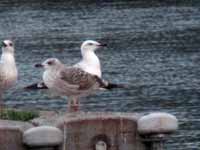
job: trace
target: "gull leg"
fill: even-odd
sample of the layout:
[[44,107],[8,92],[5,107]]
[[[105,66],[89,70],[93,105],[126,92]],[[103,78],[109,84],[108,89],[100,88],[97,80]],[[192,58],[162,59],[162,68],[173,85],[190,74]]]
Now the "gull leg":
[[68,98],[68,112],[73,112],[73,100],[70,96],[70,98]]
[[3,102],[2,94],[0,94],[0,119],[3,118],[4,105]]
[[79,106],[77,98],[73,97],[70,97],[68,100],[68,112],[77,112],[79,110]]
[[75,112],[79,111],[79,103],[78,98],[74,97],[73,100],[73,111]]
[[72,97],[68,99],[68,111],[71,112],[75,112],[79,111],[80,105],[80,104],[77,97]]

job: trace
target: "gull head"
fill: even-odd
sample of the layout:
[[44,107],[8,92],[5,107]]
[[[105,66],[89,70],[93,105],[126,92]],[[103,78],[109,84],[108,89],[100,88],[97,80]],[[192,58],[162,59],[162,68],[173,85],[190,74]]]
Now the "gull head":
[[41,64],[36,64],[35,67],[41,67],[45,69],[46,70],[50,69],[54,69],[62,65],[62,63],[60,62],[61,61],[56,58],[49,58],[46,60]]
[[99,48],[107,46],[106,44],[102,44],[98,42],[91,40],[87,40],[83,42],[81,46],[81,50],[84,51],[94,51],[98,49]]
[[12,41],[10,40],[4,40],[2,43],[2,52],[5,52],[14,53],[14,45]]

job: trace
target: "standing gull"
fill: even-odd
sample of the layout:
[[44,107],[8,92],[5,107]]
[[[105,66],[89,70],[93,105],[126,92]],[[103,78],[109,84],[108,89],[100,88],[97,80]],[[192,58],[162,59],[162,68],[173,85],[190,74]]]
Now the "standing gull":
[[16,83],[17,79],[18,73],[15,61],[14,52],[14,46],[12,41],[8,40],[4,40],[2,43],[2,53],[0,63],[0,108],[2,112],[3,104],[2,96],[4,92],[5,91],[11,87]]
[[91,74],[96,75],[101,78],[102,74],[100,61],[98,57],[95,53],[96,50],[102,47],[105,47],[106,45],[107,44],[102,44],[98,42],[92,40],[88,40],[82,43],[81,48],[82,60],[73,66],[80,68],[85,71]]
[[73,109],[74,111],[78,110],[79,106],[78,100],[80,97],[84,97],[101,88],[110,88],[107,83],[105,83],[102,79],[95,75],[86,72],[79,68],[75,67],[65,67],[58,59],[54,58],[49,58],[41,64],[36,64],[36,67],[43,67],[45,70],[43,74],[43,80],[46,86],[51,90],[61,95],[67,96],[69,97],[68,104],[69,102],[69,107]]
[[[89,73],[97,76],[101,78],[102,74],[100,61],[98,57],[95,53],[96,50],[102,47],[105,47],[106,45],[107,44],[102,44],[96,41],[91,40],[87,40],[83,42],[81,46],[81,50],[82,60],[74,65],[73,66],[81,69]],[[24,87],[27,89],[45,89],[48,87],[42,82],[38,83],[37,83]]]

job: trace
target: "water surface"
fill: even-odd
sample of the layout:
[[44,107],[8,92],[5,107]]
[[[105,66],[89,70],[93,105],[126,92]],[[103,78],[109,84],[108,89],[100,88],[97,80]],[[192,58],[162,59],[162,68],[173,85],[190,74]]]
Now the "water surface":
[[65,98],[52,97],[47,93],[43,91],[37,92],[27,92],[20,89],[24,86],[41,79],[42,71],[34,68],[34,64],[42,61],[49,57],[56,57],[60,59],[65,63],[70,65],[75,63],[80,60],[80,46],[83,41],[87,39],[92,39],[108,44],[108,47],[97,51],[98,56],[100,57],[103,68],[103,77],[108,80],[118,83],[124,83],[131,84],[132,88],[125,90],[114,90],[110,92],[100,92],[82,100],[83,109],[87,111],[110,111],[143,112],[162,111],[171,113],[177,116],[180,122],[180,130],[170,138],[167,147],[170,150],[199,150],[200,144],[200,80],[200,7],[199,1],[167,1],[163,2],[159,1],[119,1],[86,1],[82,2],[76,1],[43,2],[37,1],[24,1],[0,1],[0,40],[7,38],[14,40],[16,47],[16,57],[20,75],[18,83],[15,88],[9,91],[5,96],[6,105],[10,107],[43,110],[61,110],[65,111],[67,102]]

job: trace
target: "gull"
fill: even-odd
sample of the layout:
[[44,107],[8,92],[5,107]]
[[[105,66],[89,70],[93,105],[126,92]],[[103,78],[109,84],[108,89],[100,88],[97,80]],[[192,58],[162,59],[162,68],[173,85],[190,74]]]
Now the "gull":
[[102,47],[108,46],[106,44],[102,44],[98,42],[91,40],[86,40],[86,41],[82,43],[81,48],[81,50],[82,60],[73,66],[80,68],[85,71],[91,74],[97,75],[97,76],[101,78],[102,74],[100,61],[98,57],[95,53],[96,50]]
[[85,71],[80,68],[72,66],[68,67],[65,66],[61,61],[56,58],[49,58],[46,60],[41,64],[37,64],[34,66],[39,67],[43,67],[45,71],[43,73],[43,81],[48,88],[49,89],[54,92],[58,93],[60,95],[66,96],[69,98],[68,102],[70,110],[75,111],[79,110],[79,104],[78,99],[85,96],[89,95],[97,90],[101,88],[108,89],[110,89],[108,82],[105,82],[100,78],[96,75],[91,74]]
[[1,111],[2,113],[3,106],[3,102],[2,97],[4,92],[10,88],[16,83],[18,75],[18,73],[15,61],[14,52],[14,45],[12,41],[8,40],[4,40],[2,43],[2,53],[0,63],[0,103]]
[[[82,60],[72,66],[82,69],[84,71],[97,76],[101,78],[102,76],[101,65],[100,61],[98,57],[95,53],[96,50],[100,48],[108,46],[105,44],[103,44],[93,40],[87,40],[83,42],[81,46],[81,50]],[[47,89],[47,86],[43,83],[45,82],[38,82],[40,83],[35,83],[24,88],[27,89]]]

